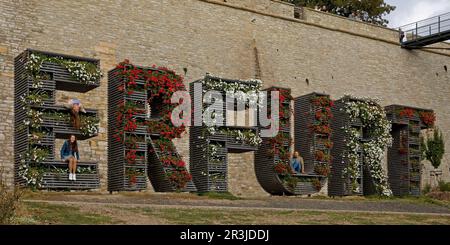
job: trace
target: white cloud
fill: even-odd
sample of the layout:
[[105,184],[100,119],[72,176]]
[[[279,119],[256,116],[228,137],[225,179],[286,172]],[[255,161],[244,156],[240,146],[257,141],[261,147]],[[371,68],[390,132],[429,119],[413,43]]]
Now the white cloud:
[[448,12],[450,12],[450,0],[411,0],[407,1],[403,0],[385,0],[385,2],[398,7],[392,13],[385,17],[390,21],[389,27],[397,27],[414,22],[418,21],[441,14]]

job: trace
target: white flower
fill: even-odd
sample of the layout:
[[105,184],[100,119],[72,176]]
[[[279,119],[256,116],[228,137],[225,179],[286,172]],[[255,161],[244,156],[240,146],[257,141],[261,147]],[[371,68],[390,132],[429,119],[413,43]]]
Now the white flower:
[[[367,142],[363,143],[360,142],[360,133],[355,129],[348,126],[344,129],[348,137],[346,143],[347,151],[346,156],[349,161],[348,167],[343,171],[343,175],[349,177],[358,192],[358,187],[357,180],[360,176],[361,164],[360,160],[363,160],[368,166],[376,188],[382,195],[389,196],[393,195],[388,183],[386,174],[381,164],[385,148],[392,143],[392,138],[390,134],[391,126],[390,122],[387,119],[384,109],[378,105],[376,100],[367,99],[355,100],[353,96],[351,101],[346,103],[345,111],[351,120],[360,119],[363,125],[371,129],[372,130],[371,134],[373,138]],[[360,146],[364,152],[364,159],[360,159],[359,154]]]

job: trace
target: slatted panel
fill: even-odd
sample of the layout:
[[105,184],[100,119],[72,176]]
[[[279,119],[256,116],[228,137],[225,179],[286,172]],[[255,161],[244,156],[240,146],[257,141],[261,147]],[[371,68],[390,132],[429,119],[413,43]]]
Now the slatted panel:
[[26,111],[22,109],[22,106],[20,98],[28,93],[29,89],[27,83],[28,77],[27,73],[25,69],[25,64],[27,59],[27,53],[25,52],[15,58],[14,73],[15,84],[14,105],[14,146],[15,178],[16,184],[23,186],[25,182],[18,174],[19,167],[21,163],[21,155],[28,151],[28,128],[24,124],[24,120],[27,118]]

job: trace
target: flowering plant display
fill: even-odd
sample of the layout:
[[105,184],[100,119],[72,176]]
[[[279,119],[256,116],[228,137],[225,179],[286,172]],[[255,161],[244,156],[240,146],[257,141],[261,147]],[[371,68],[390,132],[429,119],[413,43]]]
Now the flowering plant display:
[[[247,80],[228,80],[209,74],[201,81],[203,93],[213,90],[223,92],[223,95],[230,93],[242,92],[242,95],[248,96],[247,98],[241,97],[237,97],[235,100],[245,102],[245,106],[253,105],[257,105],[261,106],[259,95],[262,85],[262,81],[253,79]],[[220,128],[215,125],[215,118],[212,118],[212,121],[210,125],[206,126],[206,132],[212,135],[219,133],[225,133],[243,143],[254,146],[258,146],[262,141],[258,131],[258,133],[253,130],[245,129],[240,129]],[[212,108],[203,107],[201,112],[205,113]]]
[[362,164],[359,153],[360,149],[364,152],[362,160],[367,164],[369,171],[374,183],[375,187],[380,194],[386,196],[392,196],[392,192],[388,183],[386,174],[382,166],[382,161],[385,152],[385,148],[392,144],[392,137],[390,133],[391,129],[391,123],[387,120],[385,110],[375,100],[369,99],[359,99],[347,95],[348,100],[346,103],[344,110],[351,120],[360,119],[363,125],[367,130],[367,141],[360,143],[360,131],[349,126],[344,129],[348,137],[346,144],[346,157],[349,161],[348,167],[344,169],[343,174],[351,180],[353,191],[357,191],[358,185],[357,181],[360,176],[360,165]]
[[186,163],[178,156],[174,156],[166,155],[162,157],[161,158],[161,162],[162,162],[164,167],[171,168],[184,168],[186,167]]
[[420,112],[420,118],[424,125],[430,128],[434,127],[435,126],[436,116],[434,112]]
[[332,132],[330,123],[334,116],[333,115],[331,110],[334,105],[334,101],[327,96],[323,96],[315,95],[311,100],[311,102],[314,107],[313,114],[314,112],[314,120],[310,126],[311,132],[319,134],[331,135]]
[[79,81],[84,84],[90,85],[93,84],[97,84],[99,80],[102,76],[102,73],[95,63],[80,61],[75,61],[61,57],[51,57],[41,54],[31,53],[25,66],[28,71],[33,77],[33,78],[42,79],[41,74],[41,69],[44,62],[54,63],[61,65],[67,69],[73,78]]
[[[48,140],[52,139],[51,134],[42,124],[47,120],[65,123],[71,122],[69,113],[59,112],[52,110],[38,108],[45,105],[45,102],[53,103],[53,101],[48,101],[54,97],[53,91],[47,91],[44,87],[44,80],[48,80],[52,78],[50,74],[40,71],[45,63],[51,63],[60,65],[68,70],[73,79],[77,80],[86,85],[97,85],[102,75],[96,64],[88,62],[75,61],[61,57],[52,57],[37,53],[31,52],[28,56],[25,65],[25,69],[29,79],[33,81],[31,88],[28,92],[20,96],[21,108],[26,113],[26,117],[20,127],[20,130],[28,130],[28,150],[20,156],[21,160],[18,170],[18,175],[25,180],[27,185],[36,188],[42,187],[43,174],[48,173],[53,173],[67,171],[67,169],[60,168],[56,170],[42,164],[51,157],[50,149],[41,144],[43,140]],[[86,136],[93,136],[98,133],[99,123],[99,119],[95,116],[80,114],[80,134]]]
[[183,168],[179,170],[177,169],[172,169],[168,170],[167,175],[170,181],[175,184],[175,188],[178,190],[180,190],[186,187],[187,183],[192,180],[192,176],[191,175],[186,169],[187,168]]
[[224,148],[224,145],[223,145],[219,143],[211,143],[211,141],[208,145],[208,155],[209,153],[208,159],[210,163],[217,164],[223,163],[224,157],[219,155],[220,150]]
[[285,162],[279,161],[275,166],[274,168],[277,174],[283,176],[288,176],[292,174],[292,171],[290,166]]
[[220,133],[226,134],[229,136],[234,138],[237,142],[241,142],[252,146],[258,146],[262,141],[262,140],[257,132],[257,131],[250,129],[235,129],[223,128],[218,131]]
[[128,164],[136,164],[138,160],[139,161],[143,161],[144,160],[144,156],[143,154],[139,154],[138,151],[134,150],[135,149],[131,149],[126,151],[125,158]]
[[24,180],[28,186],[35,188],[40,188],[42,183],[43,176],[45,169],[41,165],[48,157],[50,155],[50,151],[48,148],[38,147],[31,147],[29,150],[20,156],[21,159],[18,172],[18,176]]
[[32,105],[40,106],[44,105],[44,100],[46,100],[50,98],[49,94],[47,92],[40,90],[32,90],[30,93],[20,96],[20,100],[23,106],[23,107],[21,108],[26,109],[27,106]]
[[[267,157],[275,159],[274,171],[285,185],[293,190],[297,185],[299,179],[294,176],[295,174],[291,166],[290,155],[291,155],[290,150],[293,142],[291,136],[289,132],[279,131],[275,137],[270,138],[266,141],[268,145],[267,153]],[[280,127],[290,126],[290,120],[292,113],[290,106],[290,100],[293,100],[289,90],[281,88],[273,87],[268,90],[269,94],[272,91],[279,91],[279,109]]]
[[[118,75],[122,76],[124,82],[118,88],[119,91],[123,91],[130,95],[143,89],[149,92],[148,104],[159,100],[163,104],[159,106],[161,110],[159,120],[148,120],[143,123],[149,132],[160,133],[162,137],[169,139],[179,138],[185,131],[185,126],[175,127],[171,121],[171,112],[177,105],[171,103],[171,98],[174,93],[178,91],[186,91],[182,77],[176,74],[172,71],[164,67],[160,67],[156,69],[143,69],[133,65],[127,59],[117,66],[118,71]],[[140,105],[130,101],[122,101],[118,104],[117,127],[115,138],[122,142],[124,131],[134,131],[137,127],[136,115],[146,113],[145,109],[145,105]],[[143,87],[139,87],[137,81],[143,81]]]
[[334,102],[328,95],[323,95],[315,94],[311,99],[310,104],[311,102],[310,120],[312,121],[310,127],[315,148],[312,150],[314,155],[310,157],[315,160],[314,165],[314,172],[320,175],[327,177],[330,171],[331,157],[331,150],[333,147],[333,143],[331,140],[332,131],[331,126],[331,121],[334,117],[332,111],[332,107],[334,107]]
[[327,177],[329,176],[331,170],[329,164],[325,163],[319,163],[314,166],[314,171],[319,175]]
[[[279,117],[278,117],[280,122],[279,125],[280,128],[287,127],[290,125],[290,120],[293,113],[292,109],[290,107],[290,101],[293,100],[289,90],[286,89],[274,87],[266,91],[269,93],[272,91],[278,91],[279,93]],[[271,107],[267,108],[269,116],[270,115],[271,115]]]
[[[136,93],[147,93],[149,97],[146,103],[152,105],[152,115],[157,113],[153,109],[158,109],[158,118],[136,118],[137,115],[147,114],[146,105],[133,100],[123,100],[119,102],[116,118],[116,128],[114,136],[117,141],[123,143],[131,149],[137,148],[137,143],[143,141],[129,135],[134,133],[140,126],[145,126],[148,133],[159,134],[159,138],[153,141],[154,148],[150,150],[161,155],[160,160],[165,169],[165,173],[169,181],[178,189],[183,189],[191,179],[191,177],[186,168],[186,164],[176,152],[172,139],[179,138],[186,130],[184,126],[176,127],[172,124],[171,117],[171,112],[178,105],[170,103],[173,94],[178,91],[186,91],[182,77],[165,67],[141,68],[132,64],[129,60],[125,60],[117,65],[117,75],[121,76],[123,82],[116,88],[126,95],[132,95]],[[129,163],[135,161],[132,150],[129,150],[130,156]]]
[[44,176],[45,169],[39,166],[35,166],[35,164],[25,163],[21,163],[19,166],[18,173],[19,177],[25,180],[26,185],[33,188],[41,188],[42,186],[43,174]]
[[422,111],[417,109],[409,108],[404,108],[402,109],[397,111],[397,115],[400,117],[405,118],[411,119],[409,118],[419,117],[422,123],[429,128],[431,128],[435,126],[436,116],[434,112],[426,111]]
[[409,108],[405,108],[401,110],[400,110],[398,114],[401,117],[411,118],[415,116],[418,113],[413,109]]
[[137,168],[126,168],[126,169],[125,173],[128,179],[129,185],[132,186],[136,185],[139,177],[145,177],[145,169]]
[[94,136],[98,134],[99,130],[99,126],[100,120],[99,118],[94,116],[89,116],[81,114],[80,117],[81,124],[80,125],[80,129],[79,129],[82,135],[87,136]]
[[29,126],[32,129],[38,129],[40,128],[42,123],[43,123],[43,112],[34,109],[28,108],[26,112],[27,117],[23,122],[25,126]]
[[312,180],[312,184],[317,191],[320,191],[322,189],[322,185],[321,181],[317,178],[315,178]]

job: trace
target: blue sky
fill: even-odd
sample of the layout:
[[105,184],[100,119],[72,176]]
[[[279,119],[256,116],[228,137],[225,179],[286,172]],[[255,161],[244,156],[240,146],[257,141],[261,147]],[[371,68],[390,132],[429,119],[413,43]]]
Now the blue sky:
[[407,24],[431,17],[445,13],[450,12],[450,0],[385,0],[385,2],[391,5],[397,6],[397,9],[390,14],[386,18],[390,21],[389,26],[395,28]]

